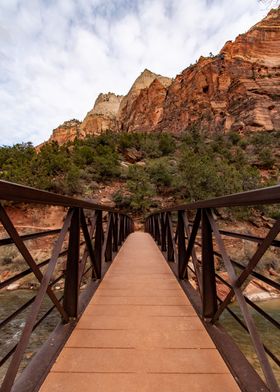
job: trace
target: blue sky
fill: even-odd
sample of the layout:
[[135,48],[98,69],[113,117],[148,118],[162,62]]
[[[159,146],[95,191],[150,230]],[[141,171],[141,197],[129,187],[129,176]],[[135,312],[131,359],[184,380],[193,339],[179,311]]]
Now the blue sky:
[[36,145],[48,138],[54,128],[66,120],[74,118],[82,120],[92,107],[99,92],[114,92],[118,94],[126,94],[136,77],[146,68],[165,76],[174,77],[200,56],[218,52],[227,40],[233,39],[240,33],[244,32],[266,15],[271,7],[270,3],[263,3],[255,0],[73,0],[0,0],[0,145],[31,141]]

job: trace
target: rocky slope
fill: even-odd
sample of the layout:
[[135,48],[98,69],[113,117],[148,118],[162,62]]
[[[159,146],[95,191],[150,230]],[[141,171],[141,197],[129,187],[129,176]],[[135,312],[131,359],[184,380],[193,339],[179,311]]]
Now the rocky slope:
[[60,144],[78,137],[84,137],[89,134],[98,134],[107,130],[131,132],[132,131],[166,131],[174,133],[180,132],[195,123],[209,133],[234,131],[241,132],[280,130],[280,7],[276,10],[271,10],[265,18],[250,29],[247,33],[239,35],[234,42],[228,41],[218,55],[206,58],[202,57],[195,64],[187,68],[173,80],[153,73],[146,69],[136,80],[127,95],[123,97],[111,93],[99,95],[92,110],[88,113],[82,123],[75,120],[65,123],[54,130],[50,140],[55,140]]

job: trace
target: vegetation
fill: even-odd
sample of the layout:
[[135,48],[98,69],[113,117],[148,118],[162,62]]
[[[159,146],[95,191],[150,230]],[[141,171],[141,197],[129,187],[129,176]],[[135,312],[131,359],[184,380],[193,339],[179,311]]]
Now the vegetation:
[[[101,135],[71,142],[61,146],[54,142],[44,145],[38,153],[30,143],[25,143],[0,147],[0,178],[6,180],[24,184],[51,191],[71,195],[85,195],[88,191],[92,196],[101,184],[121,183],[121,187],[117,187],[112,199],[116,204],[130,211],[143,212],[152,207],[160,206],[167,197],[172,203],[192,201],[256,188],[260,186],[271,185],[277,182],[279,169],[273,151],[280,148],[279,132],[269,133],[257,133],[242,137],[235,132],[210,138],[192,127],[176,137],[166,133],[118,133],[108,132]],[[266,178],[262,178],[262,170],[266,170]]]

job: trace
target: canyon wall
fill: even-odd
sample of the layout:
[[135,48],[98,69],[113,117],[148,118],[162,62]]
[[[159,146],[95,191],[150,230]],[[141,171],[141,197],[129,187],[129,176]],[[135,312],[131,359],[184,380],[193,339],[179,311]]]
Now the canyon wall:
[[118,96],[112,93],[99,95],[92,110],[88,113],[82,122],[75,120],[67,121],[54,130],[50,140],[54,140],[61,144],[68,140],[73,140],[77,137],[82,138],[88,135],[97,135],[107,130],[127,132],[138,131],[150,132],[157,131],[163,131],[178,133],[195,124],[209,134],[235,131],[240,133],[256,131],[267,131],[280,130],[280,8],[270,11],[268,15],[244,34],[238,36],[235,41],[226,43],[218,55],[205,58],[201,57],[195,64],[190,66],[174,79],[167,78],[145,69],[136,80],[126,96]]

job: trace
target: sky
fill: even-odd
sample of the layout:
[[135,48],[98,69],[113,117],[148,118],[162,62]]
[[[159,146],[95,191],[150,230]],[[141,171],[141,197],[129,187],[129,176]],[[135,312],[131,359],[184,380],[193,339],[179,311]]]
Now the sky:
[[53,129],[67,120],[75,118],[82,120],[92,107],[99,93],[114,92],[118,94],[126,94],[134,81],[145,68],[165,76],[174,77],[202,55],[217,54],[227,40],[232,40],[239,34],[245,32],[253,25],[265,16],[271,7],[270,3],[252,0],[47,0],[0,0],[0,146],[30,141],[36,145],[48,139]]

